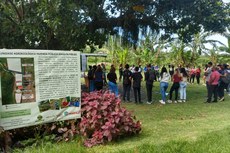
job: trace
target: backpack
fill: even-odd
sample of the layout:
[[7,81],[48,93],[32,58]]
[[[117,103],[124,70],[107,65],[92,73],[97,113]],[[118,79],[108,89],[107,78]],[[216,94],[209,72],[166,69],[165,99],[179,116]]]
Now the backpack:
[[130,78],[132,73],[130,73],[132,72],[128,70],[124,70],[123,75],[123,84],[130,84],[131,83]]
[[151,70],[149,73],[149,76],[148,81],[154,81],[156,78],[155,72]]
[[230,70],[228,70],[226,71],[227,75],[223,77],[221,77],[221,81],[227,84],[229,84],[230,82]]

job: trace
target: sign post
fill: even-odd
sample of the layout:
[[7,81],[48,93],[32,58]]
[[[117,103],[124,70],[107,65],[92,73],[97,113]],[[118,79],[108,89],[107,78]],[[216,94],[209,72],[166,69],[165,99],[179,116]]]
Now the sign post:
[[76,119],[81,117],[80,108],[81,110],[81,73],[80,52],[72,51],[62,51],[40,50],[18,50],[4,49],[0,51],[0,125],[6,130],[46,123],[64,120]]

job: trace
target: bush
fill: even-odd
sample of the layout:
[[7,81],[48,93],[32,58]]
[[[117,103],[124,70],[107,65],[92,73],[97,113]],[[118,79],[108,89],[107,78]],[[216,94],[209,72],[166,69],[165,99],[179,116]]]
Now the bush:
[[113,94],[108,91],[102,92],[104,91],[97,91],[89,93],[82,93],[82,105],[81,103],[82,110],[82,118],[79,126],[81,134],[87,138],[84,142],[84,146],[91,147],[98,144],[102,144],[109,141],[116,140],[119,138],[132,135],[137,134],[141,131],[141,126],[140,121],[134,122],[135,116],[132,116],[130,112],[128,112],[125,108],[121,108],[120,103],[122,101]]

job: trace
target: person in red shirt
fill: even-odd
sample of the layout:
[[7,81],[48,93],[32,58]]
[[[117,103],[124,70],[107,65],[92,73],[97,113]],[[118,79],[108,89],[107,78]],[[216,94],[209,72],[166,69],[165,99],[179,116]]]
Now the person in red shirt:
[[209,86],[210,86],[210,90],[208,92],[208,97],[207,102],[210,103],[212,98],[212,95],[214,95],[214,100],[211,102],[217,102],[218,95],[217,91],[218,87],[218,82],[220,78],[220,74],[217,70],[217,67],[214,66],[212,69],[212,74],[211,72],[210,78],[208,82]]
[[195,72],[196,76],[197,84],[200,84],[200,78],[201,72],[200,65],[196,70],[196,74]]
[[175,73],[172,77],[173,84],[170,89],[169,98],[168,103],[172,103],[172,94],[175,89],[175,99],[174,103],[177,103],[178,95],[178,91],[180,86],[179,82],[182,80],[182,76],[180,74],[179,69],[176,69]]

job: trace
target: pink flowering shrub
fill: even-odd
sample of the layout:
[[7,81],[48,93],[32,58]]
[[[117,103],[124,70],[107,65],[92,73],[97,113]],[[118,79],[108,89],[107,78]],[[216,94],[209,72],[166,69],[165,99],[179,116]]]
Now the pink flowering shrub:
[[131,113],[124,108],[121,108],[120,103],[122,101],[113,94],[108,91],[105,92],[101,91],[95,91],[97,92],[86,93],[82,93],[82,118],[80,124],[80,133],[87,138],[84,142],[84,146],[91,147],[98,144],[102,144],[106,142],[118,139],[118,138],[132,135],[137,134],[141,131],[141,125],[139,121],[134,121],[135,117],[131,115]]

